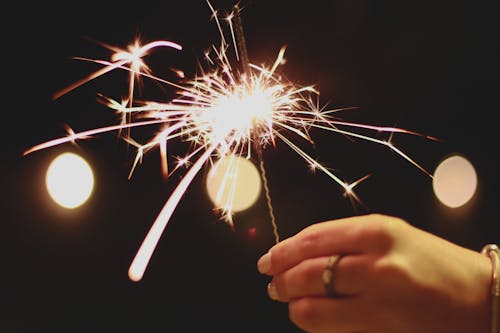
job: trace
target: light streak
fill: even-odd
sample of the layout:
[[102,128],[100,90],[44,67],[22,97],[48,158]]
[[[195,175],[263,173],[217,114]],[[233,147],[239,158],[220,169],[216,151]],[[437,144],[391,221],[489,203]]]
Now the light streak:
[[[241,24],[233,25],[232,20],[238,13],[232,12],[226,17],[232,42],[227,41],[216,10],[207,1],[220,33],[220,46],[212,46],[205,56],[209,66],[201,69],[201,74],[190,80],[174,82],[155,76],[142,59],[159,46],[181,51],[183,47],[173,42],[160,40],[143,45],[137,40],[126,50],[103,44],[107,48],[114,52],[110,60],[76,58],[102,65],[101,69],[54,94],[54,100],[86,83],[114,70],[124,70],[129,73],[128,96],[124,101],[118,101],[101,95],[100,101],[123,118],[120,124],[75,133],[68,128],[69,135],[39,144],[25,151],[25,155],[49,147],[88,138],[105,132],[118,131],[123,139],[137,148],[137,155],[130,172],[129,179],[145,153],[159,146],[163,174],[167,177],[183,166],[187,171],[165,203],[144,239],[129,268],[129,278],[134,281],[141,280],[151,257],[175,209],[193,180],[205,165],[216,167],[224,157],[241,156],[252,159],[255,151],[261,157],[260,150],[271,146],[276,148],[279,142],[284,143],[313,168],[323,172],[343,189],[346,196],[360,202],[353,190],[367,175],[349,185],[304,151],[295,140],[313,144],[310,134],[311,129],[327,131],[368,141],[386,146],[430,176],[428,172],[407,155],[392,144],[390,140],[386,141],[357,133],[355,129],[370,130],[376,132],[399,133],[423,136],[418,133],[394,127],[383,127],[347,122],[334,117],[335,113],[344,109],[325,109],[318,107],[319,91],[313,86],[298,86],[282,79],[277,70],[284,59],[285,47],[281,48],[271,67],[261,66],[248,62],[246,52],[238,49],[236,36],[242,33]],[[149,101],[139,103],[134,98],[135,84],[145,77],[176,89],[177,96],[168,103]],[[191,143],[191,148],[183,158],[177,158],[173,170],[169,170],[168,143],[175,139]],[[143,144],[137,142],[129,135],[132,127],[159,125],[164,126],[151,140]],[[221,217],[229,224],[233,225],[232,197],[222,207]],[[237,61],[229,61],[232,47]],[[270,195],[266,186],[266,196]],[[238,64],[243,61],[240,70]]]

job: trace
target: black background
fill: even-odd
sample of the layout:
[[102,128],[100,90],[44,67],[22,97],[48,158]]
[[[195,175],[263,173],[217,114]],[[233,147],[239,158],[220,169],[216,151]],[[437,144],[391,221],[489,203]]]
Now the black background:
[[[0,259],[0,332],[192,332],[198,327],[211,332],[269,331],[278,332],[298,332],[288,318],[286,305],[268,300],[266,289],[268,278],[257,273],[256,260],[275,242],[264,197],[251,209],[234,215],[234,231],[218,218],[204,190],[203,171],[184,196],[165,231],[142,280],[138,284],[128,280],[127,269],[142,240],[179,178],[166,181],[161,178],[158,150],[148,153],[130,181],[127,177],[136,152],[110,133],[73,144],[66,144],[23,156],[23,151],[39,143],[65,135],[64,123],[78,132],[113,122],[112,113],[95,101],[97,92],[113,97],[127,95],[126,75],[112,72],[53,101],[52,94],[99,68],[95,64],[74,60],[73,56],[106,59],[111,53],[96,42],[103,42],[123,48],[139,34],[145,42],[163,38],[183,45],[183,51],[161,50],[151,56],[150,66],[160,76],[169,74],[169,67],[181,68],[188,74],[194,74],[206,48],[219,43],[219,34],[206,1],[200,0],[131,3],[78,2],[27,4],[19,2],[4,10],[2,46],[3,69],[2,120]],[[340,187],[320,172],[312,174],[303,160],[282,144],[264,151],[273,206],[282,240],[315,222],[374,211],[399,216],[415,225],[477,251],[486,243],[500,241],[497,192],[499,183],[497,158],[498,60],[495,14],[486,2],[470,1],[409,2],[393,1],[281,1],[247,0],[240,4],[250,62],[272,64],[282,45],[287,45],[286,64],[279,69],[288,80],[303,85],[314,84],[321,92],[321,103],[333,108],[355,106],[359,109],[341,112],[344,120],[387,126],[395,126],[438,137],[442,141],[430,141],[417,136],[395,135],[392,142],[431,172],[445,156],[458,152],[471,160],[478,173],[478,191],[471,202],[455,211],[439,204],[433,194],[431,178],[384,146],[317,130],[310,131],[317,145],[307,150],[348,183],[372,172],[372,176],[355,189],[367,208],[359,211],[343,195]],[[74,151],[88,159],[94,169],[97,184],[88,204],[74,211],[63,210],[50,201],[44,187],[44,174],[50,160],[63,151]],[[222,14],[230,11],[233,1],[212,1]],[[179,143],[172,146],[180,152],[186,147]]]

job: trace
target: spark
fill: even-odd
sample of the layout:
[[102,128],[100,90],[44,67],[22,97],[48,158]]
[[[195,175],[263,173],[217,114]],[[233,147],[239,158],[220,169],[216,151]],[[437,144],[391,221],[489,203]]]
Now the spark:
[[[213,45],[204,55],[208,65],[201,69],[201,74],[187,80],[183,71],[171,67],[183,81],[175,82],[156,77],[143,59],[158,47],[165,47],[179,51],[183,48],[175,42],[159,40],[142,45],[138,39],[126,49],[103,44],[107,48],[114,52],[109,60],[76,58],[100,64],[102,68],[53,95],[57,99],[84,84],[112,71],[125,69],[129,74],[127,99],[120,101],[101,95],[99,101],[121,116],[121,122],[115,125],[87,130],[77,133],[68,128],[68,136],[41,143],[24,151],[25,155],[60,144],[93,137],[98,134],[117,131],[125,141],[137,148],[137,154],[129,175],[129,179],[147,151],[159,147],[163,174],[167,177],[181,168],[186,171],[160,211],[140,246],[129,268],[129,277],[133,282],[141,280],[163,232],[182,197],[202,168],[206,165],[216,166],[225,157],[243,156],[250,159],[255,158],[255,153],[270,146],[277,148],[279,142],[283,143],[307,163],[311,169],[321,171],[341,187],[348,198],[361,202],[352,189],[369,176],[363,177],[351,184],[345,182],[308,154],[296,141],[314,143],[309,132],[314,129],[326,131],[368,141],[386,146],[430,176],[428,172],[407,155],[388,141],[357,133],[354,129],[369,130],[376,132],[400,133],[424,136],[418,133],[394,127],[383,127],[347,122],[334,117],[335,112],[348,109],[326,109],[318,107],[319,91],[313,86],[298,86],[283,79],[279,73],[280,65],[284,63],[285,46],[280,49],[276,58],[270,67],[251,63],[244,59],[246,52],[238,52],[237,37],[243,31],[235,31],[234,18],[238,18],[238,12],[232,12],[223,20],[229,25],[230,44],[226,39],[218,13],[207,1],[219,31],[221,40],[218,46]],[[145,77],[176,89],[176,97],[166,103],[150,101],[138,102],[134,96],[137,84]],[[152,139],[141,145],[129,134],[132,127],[159,126],[163,127]],[[191,143],[190,149],[184,157],[174,156],[175,166],[169,171],[169,143],[175,140]],[[233,222],[232,197],[222,207],[221,218],[232,226]],[[230,61],[232,48],[237,61]],[[237,66],[240,61],[244,61],[241,70]]]

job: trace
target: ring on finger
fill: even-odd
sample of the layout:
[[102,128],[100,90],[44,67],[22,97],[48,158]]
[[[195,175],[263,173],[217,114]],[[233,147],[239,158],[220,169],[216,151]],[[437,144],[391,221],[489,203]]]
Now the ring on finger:
[[326,296],[331,297],[339,297],[340,295],[335,289],[335,278],[337,267],[339,262],[343,255],[333,255],[328,258],[327,264],[322,273],[322,281],[324,288]]

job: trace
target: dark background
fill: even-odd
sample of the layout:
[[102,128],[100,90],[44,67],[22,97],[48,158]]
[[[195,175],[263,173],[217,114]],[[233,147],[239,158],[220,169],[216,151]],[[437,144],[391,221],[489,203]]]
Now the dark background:
[[[111,112],[96,102],[97,92],[113,97],[127,95],[126,77],[122,72],[104,76],[54,101],[52,94],[99,68],[93,64],[71,59],[79,56],[106,60],[111,53],[95,41],[124,47],[140,34],[145,42],[163,38],[183,45],[183,51],[161,50],[151,56],[151,68],[161,76],[170,67],[182,68],[188,75],[195,73],[204,51],[220,38],[206,1],[200,0],[131,3],[69,2],[62,4],[15,4],[5,9],[2,24],[3,83],[0,245],[0,332],[192,332],[198,327],[211,332],[269,331],[278,332],[298,332],[288,318],[286,305],[268,300],[266,289],[268,278],[257,273],[255,261],[275,243],[264,196],[250,210],[234,215],[234,231],[218,218],[205,192],[202,172],[184,196],[165,231],[142,280],[137,284],[128,280],[127,269],[142,240],[179,177],[166,181],[161,178],[158,150],[148,153],[130,181],[127,177],[136,152],[110,133],[22,156],[23,151],[39,143],[65,135],[63,124],[68,124],[77,132],[111,123]],[[370,173],[374,175],[355,189],[367,208],[359,210],[343,197],[341,188],[322,173],[310,174],[305,162],[282,144],[264,151],[273,205],[282,240],[315,222],[374,211],[399,216],[415,225],[464,246],[477,250],[488,242],[500,242],[498,206],[498,123],[497,26],[493,8],[482,1],[405,2],[399,1],[278,1],[248,0],[240,3],[250,62],[272,64],[282,45],[287,45],[286,64],[280,68],[285,77],[298,84],[314,84],[321,92],[321,102],[332,108],[354,106],[359,108],[341,113],[344,120],[404,128],[441,138],[438,142],[414,136],[396,135],[392,141],[431,173],[444,157],[456,152],[470,158],[478,173],[479,189],[471,202],[455,211],[439,204],[433,194],[431,178],[385,147],[317,130],[310,131],[317,144],[310,152],[348,183]],[[50,160],[63,151],[78,152],[92,164],[97,183],[88,204],[70,212],[51,203],[44,186],[44,175]],[[212,1],[222,13],[230,11],[233,1]],[[175,149],[185,149],[179,142]]]

